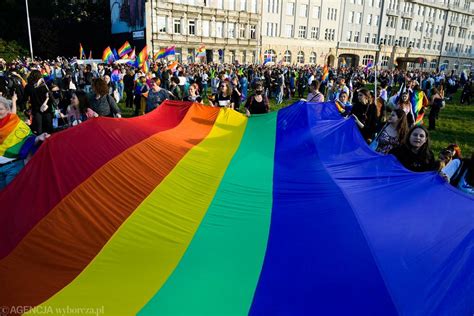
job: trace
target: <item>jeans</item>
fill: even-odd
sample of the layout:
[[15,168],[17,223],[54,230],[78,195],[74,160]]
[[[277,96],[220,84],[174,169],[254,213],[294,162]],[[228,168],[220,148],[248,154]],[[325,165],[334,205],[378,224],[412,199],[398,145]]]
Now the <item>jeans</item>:
[[11,163],[0,165],[0,190],[1,190],[9,184],[22,169],[24,167],[24,163],[23,160],[18,160]]
[[118,82],[117,85],[118,92],[120,96],[121,101],[123,99],[124,89],[124,83],[122,82]]

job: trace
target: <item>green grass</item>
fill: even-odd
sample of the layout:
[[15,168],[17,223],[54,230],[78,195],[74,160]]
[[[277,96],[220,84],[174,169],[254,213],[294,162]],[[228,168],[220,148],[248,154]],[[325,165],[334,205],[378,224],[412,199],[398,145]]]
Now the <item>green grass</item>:
[[[447,102],[446,107],[440,112],[436,130],[431,132],[430,135],[432,142],[432,149],[436,156],[444,148],[451,143],[455,143],[459,145],[462,151],[463,155],[467,157],[474,152],[474,104],[470,106],[460,104],[459,100],[460,96],[460,91],[454,95],[452,100]],[[270,101],[270,107],[271,111],[275,111],[297,102],[300,98],[294,98],[290,100],[284,100],[282,104],[278,105],[273,98]],[[123,101],[119,105],[122,110],[123,117],[130,117],[134,115],[133,110],[125,107]],[[428,127],[428,120],[429,110],[425,115],[424,124]],[[244,112],[242,103],[241,112]]]

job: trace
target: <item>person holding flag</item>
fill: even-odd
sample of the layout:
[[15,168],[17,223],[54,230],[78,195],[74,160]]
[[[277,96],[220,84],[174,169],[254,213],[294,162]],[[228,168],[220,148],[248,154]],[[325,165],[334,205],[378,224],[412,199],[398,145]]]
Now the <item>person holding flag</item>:
[[38,145],[50,136],[47,132],[37,136],[34,135],[26,123],[21,120],[16,113],[16,107],[17,97],[14,93],[11,101],[5,98],[0,96],[0,190],[7,186],[23,168],[28,157],[36,151]]

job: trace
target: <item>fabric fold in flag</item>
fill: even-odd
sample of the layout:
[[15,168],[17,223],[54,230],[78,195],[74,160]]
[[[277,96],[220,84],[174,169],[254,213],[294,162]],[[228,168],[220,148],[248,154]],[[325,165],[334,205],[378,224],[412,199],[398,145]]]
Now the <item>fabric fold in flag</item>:
[[[167,101],[149,114],[131,119],[97,118],[56,134],[47,140],[15,180],[0,193],[0,306],[27,306],[58,311],[70,306],[102,307],[106,315],[360,315],[471,315],[474,311],[473,198],[451,187],[435,172],[415,173],[407,170],[392,156],[373,152],[364,141],[353,119],[343,119],[335,102],[315,103],[298,102],[279,111],[249,118],[233,110],[180,102]],[[18,198],[24,192],[31,193],[27,198]],[[42,179],[40,185],[30,179]]]

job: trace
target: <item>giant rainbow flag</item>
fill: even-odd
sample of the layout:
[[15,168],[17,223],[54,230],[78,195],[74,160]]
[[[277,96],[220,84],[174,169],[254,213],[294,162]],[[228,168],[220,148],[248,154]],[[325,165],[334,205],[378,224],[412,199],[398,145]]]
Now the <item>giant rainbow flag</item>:
[[351,119],[342,119],[333,103],[308,104],[300,102],[276,112],[249,118],[230,109],[167,101],[156,110],[145,116],[128,119],[98,118],[61,132],[48,139],[18,177],[0,195],[0,304],[5,312],[16,306],[30,306],[54,314],[68,314],[81,308],[95,309],[101,315],[471,315],[474,308],[474,199],[450,187],[435,173],[413,173],[403,168],[393,156],[383,156],[370,150]]

